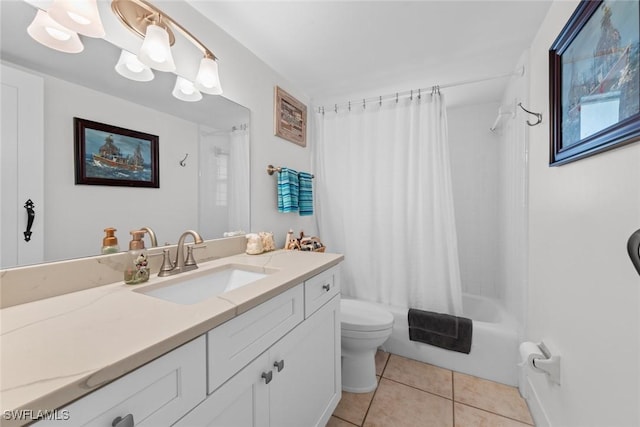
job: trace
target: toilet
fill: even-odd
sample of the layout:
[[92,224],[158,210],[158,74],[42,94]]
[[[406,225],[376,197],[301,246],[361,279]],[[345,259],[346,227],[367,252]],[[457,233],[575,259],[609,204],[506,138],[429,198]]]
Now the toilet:
[[388,311],[373,303],[352,299],[341,299],[341,338],[342,360],[342,390],[353,393],[366,393],[375,390],[377,386],[375,363],[375,355],[378,347],[384,343],[391,335],[393,324],[393,315]]

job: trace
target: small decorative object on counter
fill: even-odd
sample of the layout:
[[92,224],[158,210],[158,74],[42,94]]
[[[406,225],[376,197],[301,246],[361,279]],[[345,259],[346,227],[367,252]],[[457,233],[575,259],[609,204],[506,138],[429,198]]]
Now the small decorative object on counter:
[[132,239],[129,244],[128,259],[124,274],[124,280],[126,284],[138,284],[148,281],[150,274],[150,269],[148,265],[148,261],[143,239],[145,232],[144,230],[135,230],[130,232]]
[[246,235],[247,243],[246,249],[246,253],[252,255],[256,254],[260,254],[264,252],[264,250],[261,237],[256,233],[251,233]]
[[285,249],[292,250],[297,250],[319,252],[325,252],[325,247],[322,243],[318,237],[313,236],[311,237],[305,236],[303,231],[300,232],[300,237],[297,239],[292,237],[293,232],[291,229],[290,232],[287,236],[287,241]]
[[261,239],[263,247],[264,252],[272,251],[276,249],[275,245],[274,236],[272,232],[260,232],[258,233]]
[[290,229],[287,234],[285,240],[285,244],[284,249],[290,249],[291,242],[295,240],[295,239],[293,236],[293,231],[294,230]]
[[116,229],[111,227],[109,227],[104,229],[106,234],[103,240],[103,244],[101,250],[101,254],[109,254],[116,253],[120,251],[118,243],[117,237],[115,237],[115,233]]

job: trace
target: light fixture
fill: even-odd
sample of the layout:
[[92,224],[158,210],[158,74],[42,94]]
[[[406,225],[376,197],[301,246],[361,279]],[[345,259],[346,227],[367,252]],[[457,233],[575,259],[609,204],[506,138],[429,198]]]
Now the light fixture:
[[172,72],[176,70],[176,68],[171,51],[168,32],[162,27],[154,23],[147,26],[143,43],[138,54],[138,59],[146,65],[159,71]]
[[194,102],[198,101],[202,99],[202,94],[198,91],[194,85],[194,83],[180,76],[177,76],[175,85],[172,94],[175,97],[183,101]]
[[[222,94],[216,56],[201,42],[182,26],[146,0],[111,0],[111,9],[124,25],[143,40],[137,56],[129,51],[123,49],[115,69],[121,75],[132,80],[141,81],[150,81],[155,77],[151,69],[178,74],[172,94],[177,98],[191,102],[202,99],[202,92],[213,95]],[[96,0],[54,0],[46,12],[39,9],[35,18],[27,30],[31,37],[45,46],[67,53],[77,53],[83,51],[84,47],[78,33],[87,36],[100,38],[105,36]],[[178,33],[183,37],[178,44],[183,51],[176,56],[181,62],[177,67],[171,50],[174,45]],[[196,67],[184,64],[191,60],[200,61],[197,73],[193,76]],[[198,49],[202,56],[195,56]],[[189,43],[197,49],[189,49]]]
[[132,53],[123,49],[119,58],[119,60],[114,69],[122,76],[132,80],[144,82],[153,80],[154,75],[149,67],[139,61],[137,57]]
[[[145,0],[113,0],[111,4],[112,10],[126,27],[143,39],[143,43],[137,58],[143,63],[156,70],[175,72],[176,68],[171,52],[171,48],[174,44],[176,36],[173,31],[179,32],[189,42],[201,51],[203,56],[194,83],[189,81],[201,98],[200,91],[209,94],[218,95],[222,93],[218,70],[217,58],[204,44],[178,23]],[[176,88],[173,95],[183,100],[184,96],[176,96]],[[193,100],[193,96],[189,96],[189,101]],[[179,77],[175,85],[178,87]]]
[[67,53],[77,53],[82,51],[84,47],[77,33],[61,25],[51,18],[48,13],[42,10],[38,10],[36,16],[27,29],[28,34],[35,40],[43,45],[56,50]]
[[67,28],[85,36],[100,38],[105,36],[105,31],[101,21],[97,6],[96,0],[55,0],[47,11],[53,20]]
[[195,86],[201,91],[208,94],[218,95],[222,94],[222,90],[218,72],[218,64],[213,58],[205,54],[205,57],[201,59],[199,70],[196,77]]

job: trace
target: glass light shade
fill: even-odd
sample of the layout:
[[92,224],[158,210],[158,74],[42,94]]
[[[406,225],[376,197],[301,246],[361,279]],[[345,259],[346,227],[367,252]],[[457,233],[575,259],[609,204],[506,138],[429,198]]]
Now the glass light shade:
[[145,37],[139,53],[138,58],[142,63],[156,70],[168,72],[173,72],[176,68],[171,52],[168,33],[162,27],[151,24],[147,28]]
[[220,95],[222,92],[219,76],[217,62],[213,59],[205,56],[201,61],[199,70],[197,74],[195,84],[197,89],[207,94]]
[[118,62],[115,67],[115,70],[122,76],[132,80],[144,82],[153,80],[154,75],[150,68],[140,62],[136,56],[130,52],[123,49],[119,58]]
[[50,17],[46,11],[38,10],[36,16],[27,29],[28,34],[35,40],[45,46],[62,52],[71,53],[80,53],[84,48],[78,34],[59,24]]
[[173,90],[172,95],[178,99],[189,102],[194,102],[198,101],[202,99],[202,94],[197,90],[192,82],[180,76],[177,76],[175,85]]
[[65,27],[78,33],[86,36],[100,38],[105,36],[105,32],[98,10],[96,0],[55,0],[47,11],[54,20]]

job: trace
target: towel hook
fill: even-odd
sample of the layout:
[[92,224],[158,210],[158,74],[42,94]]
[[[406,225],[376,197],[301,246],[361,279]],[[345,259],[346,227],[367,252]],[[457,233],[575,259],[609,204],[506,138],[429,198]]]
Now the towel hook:
[[530,111],[523,107],[521,101],[520,103],[519,101],[518,106],[527,113],[536,116],[537,120],[535,123],[531,123],[528,119],[526,122],[529,126],[535,126],[541,123],[542,121],[542,115],[541,113],[537,113]]
[[189,155],[189,153],[186,153],[185,157],[179,162],[180,166],[184,167],[186,166],[186,162],[185,162],[187,158]]

